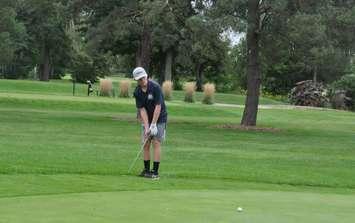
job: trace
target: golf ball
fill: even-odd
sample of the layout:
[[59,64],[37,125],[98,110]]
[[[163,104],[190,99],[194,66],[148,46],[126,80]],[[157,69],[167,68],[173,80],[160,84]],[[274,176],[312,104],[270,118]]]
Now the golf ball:
[[237,210],[238,212],[242,212],[243,210],[243,208],[242,207],[238,207]]

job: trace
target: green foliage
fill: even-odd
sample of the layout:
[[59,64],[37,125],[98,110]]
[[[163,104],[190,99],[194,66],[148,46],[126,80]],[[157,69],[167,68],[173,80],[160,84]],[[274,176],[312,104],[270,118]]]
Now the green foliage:
[[8,64],[13,60],[14,54],[15,49],[12,47],[12,43],[11,39],[10,34],[9,32],[1,32],[0,35],[0,46],[2,53],[1,51],[0,59],[1,63],[6,64]]
[[86,83],[86,81],[91,80],[89,81],[95,82],[96,80],[95,69],[94,67],[92,58],[85,54],[78,54],[77,56],[73,58],[72,64],[72,68],[71,69],[73,74],[72,75],[74,80],[81,83]]
[[[124,73],[129,74],[137,62],[137,57],[141,49],[143,31],[145,26],[151,38],[146,44],[151,44],[151,74],[158,79],[165,70],[165,57],[167,52],[173,52],[173,77],[175,89],[182,89],[182,85],[178,80],[195,80],[200,72],[204,83],[208,81],[215,83],[218,91],[227,92],[246,87],[246,74],[247,62],[246,43],[243,39],[238,45],[232,48],[223,37],[224,31],[233,29],[238,32],[246,32],[247,0],[195,1],[166,0],[146,1],[112,0],[108,1],[66,0],[1,0],[0,5],[0,47],[2,51],[0,55],[1,76],[8,78],[26,78],[31,71],[31,77],[38,78],[45,56],[43,48],[49,48],[50,74],[52,78],[59,78],[66,72],[75,72],[78,80],[82,81],[113,73]],[[273,95],[287,94],[296,82],[314,78],[328,84],[349,72],[349,66],[355,47],[355,8],[353,0],[341,1],[320,0],[298,1],[274,0],[262,2],[263,11],[261,15],[263,22],[260,33],[262,80],[263,91]]]
[[14,79],[20,77],[24,77],[26,73],[26,69],[23,69],[26,65],[21,55],[23,51],[27,46],[27,35],[26,30],[24,25],[17,17],[16,7],[15,1],[1,1],[0,6],[0,47],[1,51],[0,56],[0,66],[2,66],[2,69],[0,69],[0,75],[3,74],[5,78],[10,78]]
[[345,91],[345,95],[351,99],[352,101],[351,105],[350,103],[350,108],[355,111],[355,74],[349,74],[340,78],[340,80],[338,80],[332,83],[331,86],[331,91],[330,93],[331,95],[335,93],[335,91],[340,90]]
[[[228,42],[221,39],[220,35],[221,27],[213,20],[205,16],[200,15],[196,15],[186,19],[186,26],[182,31],[183,38],[180,42],[178,50],[178,55],[176,59],[177,64],[184,70],[193,75],[197,78],[193,78],[197,81],[197,87],[201,89],[202,84],[198,78],[202,78],[206,77],[207,80],[214,81],[213,76],[218,75],[223,72],[223,68],[227,56],[228,46]],[[201,74],[201,77],[197,76]]]

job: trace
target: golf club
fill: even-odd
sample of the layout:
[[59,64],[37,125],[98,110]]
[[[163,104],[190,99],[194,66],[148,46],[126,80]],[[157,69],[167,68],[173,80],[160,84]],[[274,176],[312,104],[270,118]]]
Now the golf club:
[[135,158],[131,164],[129,168],[128,173],[130,173],[133,167],[137,161],[144,148],[145,144],[153,137],[150,136],[146,138],[143,143],[140,150],[138,152]]

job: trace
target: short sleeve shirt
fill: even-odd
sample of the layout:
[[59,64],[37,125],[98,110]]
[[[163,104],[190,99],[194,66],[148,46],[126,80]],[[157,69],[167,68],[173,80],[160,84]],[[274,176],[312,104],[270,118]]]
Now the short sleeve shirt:
[[157,105],[161,105],[161,109],[159,117],[157,123],[166,123],[167,121],[167,113],[163,95],[160,87],[158,83],[154,82],[155,81],[148,80],[148,84],[146,93],[143,91],[140,86],[137,86],[134,92],[134,96],[136,101],[136,106],[138,109],[143,108],[145,108],[147,112],[148,118],[149,123],[151,123],[153,118],[155,107]]

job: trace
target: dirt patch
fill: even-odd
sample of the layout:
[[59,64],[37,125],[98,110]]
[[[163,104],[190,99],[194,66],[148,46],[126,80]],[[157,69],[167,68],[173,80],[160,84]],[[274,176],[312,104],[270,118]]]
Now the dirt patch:
[[246,131],[264,132],[279,132],[282,130],[280,129],[270,127],[246,126],[235,124],[220,124],[222,125],[218,125],[212,126],[212,128],[223,129],[232,129]]

